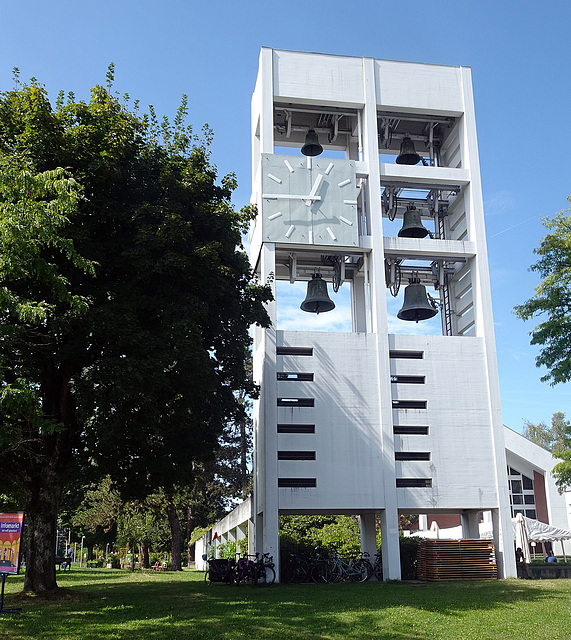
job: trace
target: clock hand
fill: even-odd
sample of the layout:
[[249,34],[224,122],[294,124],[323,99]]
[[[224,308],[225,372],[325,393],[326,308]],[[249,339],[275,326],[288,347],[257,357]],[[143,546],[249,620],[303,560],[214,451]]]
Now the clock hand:
[[306,206],[311,206],[314,198],[321,185],[324,175],[319,173],[315,180],[307,199],[305,201]]

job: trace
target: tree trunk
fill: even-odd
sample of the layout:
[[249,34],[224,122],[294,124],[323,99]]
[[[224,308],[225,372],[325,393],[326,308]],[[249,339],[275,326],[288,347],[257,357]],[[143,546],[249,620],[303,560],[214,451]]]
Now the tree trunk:
[[140,545],[140,558],[141,568],[148,569],[150,568],[149,553],[149,541],[143,541]]
[[181,546],[182,540],[180,522],[174,504],[169,502],[167,509],[169,523],[171,531],[171,545],[172,567],[172,571],[182,571],[181,561]]
[[44,473],[30,480],[28,487],[29,497],[25,514],[25,525],[27,536],[25,559],[26,563],[26,570],[24,582],[24,591],[30,591],[38,593],[52,591],[58,588],[56,580],[55,552],[57,517],[61,493],[61,489],[55,475],[50,469]]

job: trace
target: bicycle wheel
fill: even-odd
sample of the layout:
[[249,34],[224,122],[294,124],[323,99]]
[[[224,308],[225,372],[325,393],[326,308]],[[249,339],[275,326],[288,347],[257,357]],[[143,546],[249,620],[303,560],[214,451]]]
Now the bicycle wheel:
[[256,577],[256,584],[259,586],[269,586],[273,584],[275,580],[275,572],[273,568],[269,566],[262,566],[258,571]]
[[257,576],[257,568],[252,562],[245,568],[243,576],[243,581],[246,586],[251,587],[256,584]]
[[341,566],[337,561],[330,569],[330,583],[336,583],[340,582],[344,574],[343,568]]
[[372,568],[370,564],[365,560],[357,560],[350,569],[349,578],[351,582],[355,582],[362,583],[368,580],[372,573]]
[[311,577],[313,582],[319,584],[327,583],[331,582],[331,570],[329,564],[326,562],[320,562],[313,565],[311,572]]

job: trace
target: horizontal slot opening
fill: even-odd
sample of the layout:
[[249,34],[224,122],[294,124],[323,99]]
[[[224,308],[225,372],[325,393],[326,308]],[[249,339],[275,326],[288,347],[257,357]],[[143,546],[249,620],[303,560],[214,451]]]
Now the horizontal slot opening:
[[280,433],[315,433],[315,424],[277,424],[277,432]]
[[391,375],[391,383],[414,384],[425,384],[425,376],[407,375]]
[[429,461],[431,456],[430,452],[404,452],[395,452],[395,460],[400,461],[411,461],[424,460]]
[[314,407],[315,402],[314,398],[277,398],[277,406],[286,407]]
[[391,350],[389,354],[390,358],[395,359],[423,359],[423,351],[397,350]]
[[432,487],[432,480],[428,478],[396,478],[396,488],[428,488]]
[[316,451],[278,451],[278,460],[316,460]]
[[278,478],[278,487],[283,488],[316,488],[316,478]]
[[393,425],[393,433],[396,435],[428,435],[429,431],[429,426],[421,426],[399,425]]
[[392,400],[392,409],[427,409],[427,401],[423,400]]
[[277,346],[277,355],[283,355],[306,356],[313,356],[313,348],[299,347],[281,346]]
[[297,373],[291,372],[277,372],[277,379],[281,381],[314,381],[314,373],[298,372]]

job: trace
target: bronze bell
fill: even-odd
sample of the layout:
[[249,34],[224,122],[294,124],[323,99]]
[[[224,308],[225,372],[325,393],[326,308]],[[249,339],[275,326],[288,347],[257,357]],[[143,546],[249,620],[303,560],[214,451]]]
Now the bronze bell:
[[300,309],[306,312],[319,314],[321,312],[326,312],[334,309],[335,305],[328,295],[327,284],[322,278],[321,274],[317,273],[312,276],[312,280],[308,282],[308,288],[306,298],[300,305]]
[[411,138],[407,136],[405,136],[402,141],[399,154],[396,160],[397,164],[411,165],[415,165],[422,159],[419,155],[415,150],[414,144]]
[[313,128],[309,130],[306,136],[305,143],[302,148],[301,151],[302,154],[308,156],[318,156],[323,152],[323,148],[319,142],[318,136]]
[[423,225],[421,219],[420,211],[413,206],[408,206],[403,218],[403,225],[398,234],[399,237],[415,238],[423,238],[430,233]]
[[421,284],[418,279],[413,279],[405,289],[404,294],[404,303],[397,315],[399,319],[407,321],[416,321],[430,319],[436,315],[437,311],[432,305],[428,299],[425,286]]

